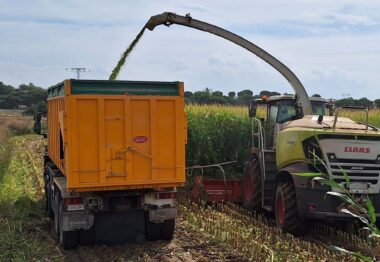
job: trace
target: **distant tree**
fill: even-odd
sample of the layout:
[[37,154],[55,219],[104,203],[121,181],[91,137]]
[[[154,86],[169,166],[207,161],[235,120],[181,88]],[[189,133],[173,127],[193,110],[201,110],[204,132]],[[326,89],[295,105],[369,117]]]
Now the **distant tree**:
[[215,91],[213,92],[212,93],[213,96],[223,97],[223,92],[219,91]]
[[250,90],[243,90],[237,93],[237,100],[238,104],[243,105],[248,105],[251,100],[252,100],[253,92]]
[[268,97],[276,95],[281,95],[281,94],[277,92],[273,92],[265,90],[264,90],[260,92],[259,95],[260,97],[264,96],[268,96]]
[[358,99],[356,104],[363,107],[368,108],[372,108],[373,106],[373,102],[368,99],[364,97],[362,98],[360,98],[359,101]]
[[189,98],[193,96],[193,93],[190,91],[185,91],[184,93],[184,97],[187,98]]
[[228,97],[231,98],[235,98],[236,96],[236,92],[230,91],[232,92],[228,92]]
[[0,82],[0,95],[4,95],[8,94],[14,90],[14,87],[10,85],[6,85],[2,83],[4,82]]
[[321,95],[317,94],[313,94],[312,97],[317,97],[321,98]]
[[380,108],[380,99],[377,99],[374,101],[377,108]]
[[347,106],[355,106],[355,100],[351,97],[347,98],[346,98],[338,100],[335,103],[336,107]]

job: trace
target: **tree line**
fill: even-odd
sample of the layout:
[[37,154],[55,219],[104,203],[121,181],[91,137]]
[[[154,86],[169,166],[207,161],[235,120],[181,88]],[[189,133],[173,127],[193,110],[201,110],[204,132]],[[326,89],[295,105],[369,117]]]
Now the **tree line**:
[[[236,105],[246,105],[253,99],[261,98],[265,96],[269,97],[275,95],[281,95],[281,93],[264,90],[259,92],[259,94],[254,95],[251,90],[243,90],[237,93],[232,91],[227,93],[225,96],[222,91],[213,91],[207,88],[202,91],[198,91],[194,92],[188,91],[185,92],[185,98],[187,103],[206,104]],[[355,99],[351,97],[342,99],[334,100],[327,99],[331,102],[335,103],[336,107],[345,106],[359,106],[367,108],[380,108],[380,99],[372,100],[372,101],[364,97],[359,99]],[[318,94],[314,94],[313,97],[322,97]],[[282,95],[291,95],[286,93],[285,93]]]
[[7,85],[0,81],[0,109],[19,109],[24,111],[24,113],[32,115],[38,112],[47,112],[47,105],[46,101],[47,97],[47,90],[41,87],[36,86],[32,83],[26,84],[22,84],[17,88],[10,85]]
[[[27,114],[34,114],[37,112],[47,112],[47,105],[46,101],[47,97],[47,90],[32,83],[19,85],[18,88],[0,82],[0,109],[21,109]],[[279,93],[266,90],[262,90],[258,94],[254,94],[252,90],[245,89],[239,92],[229,91],[226,96],[222,91],[213,91],[207,87],[203,90],[194,92],[188,91],[184,92],[186,103],[207,104],[234,105],[238,105],[243,106],[248,104],[252,99],[256,99],[265,96],[282,95]],[[342,106],[359,106],[371,108],[380,108],[380,98],[372,101],[364,97],[359,99],[349,98],[334,100],[337,107]],[[320,94],[314,94],[315,97],[320,97]],[[288,95],[286,92],[284,95]]]

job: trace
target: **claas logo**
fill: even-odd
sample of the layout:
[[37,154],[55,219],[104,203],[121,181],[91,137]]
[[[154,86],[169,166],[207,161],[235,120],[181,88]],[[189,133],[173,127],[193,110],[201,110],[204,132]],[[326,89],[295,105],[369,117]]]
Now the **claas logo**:
[[356,153],[360,153],[369,154],[370,152],[370,148],[360,147],[345,147],[344,152]]

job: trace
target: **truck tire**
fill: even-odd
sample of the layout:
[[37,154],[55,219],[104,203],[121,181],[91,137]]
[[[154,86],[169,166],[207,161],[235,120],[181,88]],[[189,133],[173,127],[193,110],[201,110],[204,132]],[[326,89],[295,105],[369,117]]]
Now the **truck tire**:
[[257,211],[261,210],[262,205],[262,197],[261,178],[261,174],[258,159],[253,159],[252,161],[248,161],[245,166],[244,177],[242,187],[243,185],[242,199],[243,207],[251,211]]
[[54,216],[54,231],[57,237],[60,233],[59,224],[59,208],[61,200],[60,191],[59,193],[58,189],[57,189],[54,194],[54,198],[52,202],[54,201],[54,205],[53,208],[55,209]]
[[61,201],[59,207],[58,218],[59,216],[59,241],[61,246],[65,249],[72,249],[76,247],[78,243],[78,236],[77,231],[63,231],[62,219],[63,201]]
[[48,216],[48,217],[52,218],[54,217],[54,213],[52,209],[52,202],[51,191],[48,185],[49,183],[47,173],[46,167],[45,166],[44,175],[44,182],[45,200],[45,210]]
[[284,231],[294,235],[299,236],[304,234],[303,222],[301,218],[298,213],[296,195],[295,189],[294,185],[292,181],[286,181],[288,182],[279,183],[277,186],[275,201],[275,215],[276,223],[277,227]]
[[54,218],[54,213],[52,208],[53,208],[52,202],[51,191],[47,186],[45,189],[46,190],[45,197],[46,211],[49,218]]
[[161,233],[162,223],[156,223],[149,221],[149,217],[147,216],[145,225],[146,237],[148,240],[152,241],[156,241],[160,239],[161,235]]
[[90,245],[94,244],[95,237],[95,233],[94,226],[93,226],[88,230],[82,230],[78,232],[79,244],[82,245]]
[[161,235],[161,239],[164,240],[172,240],[174,234],[175,228],[175,219],[167,219],[169,220],[165,220],[162,224]]

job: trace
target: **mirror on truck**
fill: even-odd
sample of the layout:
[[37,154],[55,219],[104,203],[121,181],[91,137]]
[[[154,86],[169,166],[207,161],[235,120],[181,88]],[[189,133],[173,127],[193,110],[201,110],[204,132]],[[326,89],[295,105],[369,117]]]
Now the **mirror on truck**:
[[34,116],[34,124],[33,129],[34,133],[39,134],[37,135],[41,135],[45,138],[47,138],[47,134],[43,133],[42,132],[42,128],[41,121],[43,113],[36,113]]
[[41,115],[42,114],[38,113],[36,115],[35,113],[34,120],[34,127],[33,129],[36,134],[41,134]]
[[255,101],[251,101],[249,105],[249,117],[253,118],[254,117],[256,116],[257,107],[257,103]]

